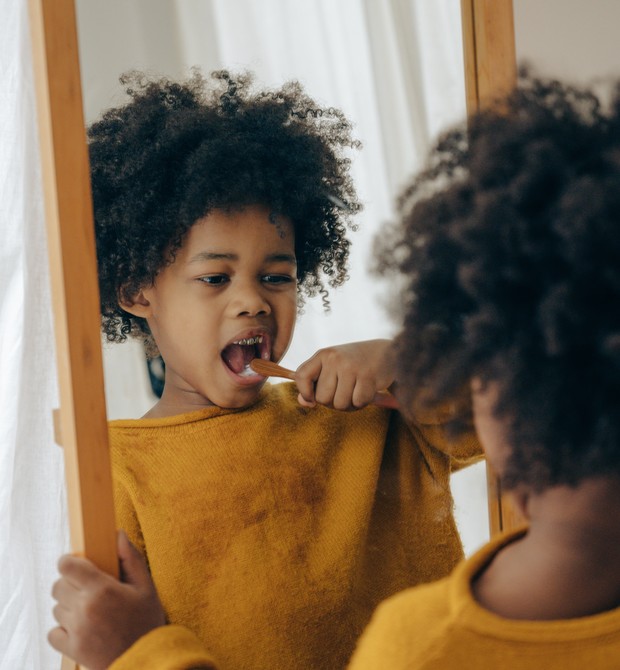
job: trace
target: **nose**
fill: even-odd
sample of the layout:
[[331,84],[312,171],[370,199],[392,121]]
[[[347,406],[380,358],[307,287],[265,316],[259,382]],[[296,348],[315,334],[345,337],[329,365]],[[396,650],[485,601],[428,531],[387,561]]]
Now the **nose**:
[[271,307],[264,294],[261,286],[249,281],[239,281],[234,289],[232,298],[230,304],[230,309],[233,316],[248,316],[252,317],[266,315],[271,313]]

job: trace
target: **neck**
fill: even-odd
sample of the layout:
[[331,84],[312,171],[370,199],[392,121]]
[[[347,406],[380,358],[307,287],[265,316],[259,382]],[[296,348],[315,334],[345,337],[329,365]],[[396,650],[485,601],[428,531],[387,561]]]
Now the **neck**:
[[562,619],[586,616],[620,607],[620,572],[617,567],[620,563],[620,477],[602,477],[585,480],[576,487],[561,486],[553,487],[539,494],[529,494],[527,502],[527,515],[531,524],[525,537],[505,547],[476,579],[473,584],[474,595],[482,605],[502,616],[519,619]]
[[165,385],[161,397],[158,401],[142,418],[162,418],[186,413],[199,410],[214,405],[208,399],[196,392],[191,392],[187,391],[180,393],[174,393],[170,391],[170,385]]

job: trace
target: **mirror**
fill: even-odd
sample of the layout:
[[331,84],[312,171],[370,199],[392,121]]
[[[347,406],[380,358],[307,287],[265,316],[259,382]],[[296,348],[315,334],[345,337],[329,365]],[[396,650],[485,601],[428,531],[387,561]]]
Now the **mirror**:
[[[441,129],[465,117],[460,0],[376,2],[372,0],[314,0],[310,2],[280,0],[185,0],[173,3],[168,0],[110,0],[105,3],[76,0],[85,118],[90,124],[104,109],[122,103],[123,95],[117,78],[123,71],[138,69],[175,78],[184,77],[195,64],[205,73],[218,69],[253,70],[260,85],[275,86],[296,78],[319,103],[341,108],[354,124],[354,134],[364,145],[353,157],[353,176],[365,209],[358,218],[359,230],[353,234],[350,279],[341,289],[330,291],[331,312],[326,315],[319,299],[309,300],[297,324],[296,335],[282,364],[294,368],[320,348],[330,344],[393,335],[396,326],[388,320],[382,301],[389,287],[366,274],[374,236],[392,213],[394,198],[408,177],[420,167],[428,148]],[[103,347],[109,419],[139,417],[154,403],[141,347],[136,343]],[[480,465],[460,473],[454,481],[454,493],[465,546],[468,553],[488,537],[484,466]]]
[[[252,70],[261,84],[274,87],[289,79],[298,79],[319,103],[340,107],[354,123],[354,135],[363,142],[363,149],[354,156],[354,178],[365,208],[358,218],[360,229],[352,235],[351,279],[330,296],[332,311],[326,315],[319,300],[308,301],[283,365],[294,368],[324,345],[393,335],[395,326],[387,318],[381,300],[388,287],[366,276],[373,238],[383,222],[391,217],[394,198],[406,179],[419,167],[431,142],[441,129],[465,116],[460,1],[376,3],[370,0],[295,2],[284,0],[257,3],[252,0],[186,0],[178,2],[143,0],[102,2],[76,1],[85,115],[88,124],[105,109],[122,101],[118,74],[134,68],[175,78],[185,76],[190,66],[197,65],[206,73],[214,69]],[[139,417],[154,403],[140,344],[104,346],[108,417]],[[457,476],[453,484],[466,550],[472,549],[487,538],[485,468],[478,466]]]

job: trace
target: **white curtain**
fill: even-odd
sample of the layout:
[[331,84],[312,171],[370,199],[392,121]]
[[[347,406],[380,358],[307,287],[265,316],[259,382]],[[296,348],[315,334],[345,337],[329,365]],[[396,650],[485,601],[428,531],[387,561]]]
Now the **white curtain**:
[[0,0],[0,416],[0,670],[46,670],[60,667],[60,657],[46,644],[46,633],[52,626],[50,589],[55,576],[55,561],[67,548],[66,510],[63,487],[62,450],[53,442],[52,409],[58,405],[46,246],[35,115],[35,107],[26,0]]
[[[360,230],[352,235],[353,247],[349,282],[330,296],[332,311],[325,315],[320,300],[308,301],[284,364],[294,368],[321,347],[346,341],[389,336],[395,331],[381,304],[390,288],[368,274],[373,239],[383,223],[391,217],[394,198],[409,175],[418,169],[430,143],[441,129],[465,116],[465,108],[459,0],[131,0],[108,0],[104,3],[77,0],[85,112],[89,123],[104,109],[123,100],[117,78],[121,72],[133,68],[174,77],[186,76],[189,67],[198,65],[206,72],[224,67],[236,70],[251,69],[262,86],[276,86],[289,79],[297,79],[321,104],[340,107],[355,124],[355,134],[365,147],[354,155],[353,176],[366,209],[358,219]],[[129,345],[105,347],[108,414],[114,417],[140,416],[153,403],[143,365],[136,368],[139,346]],[[126,375],[127,366],[134,366],[131,379]]]
[[[392,213],[393,198],[409,175],[417,169],[433,137],[442,128],[464,116],[459,0],[105,0],[77,0],[86,121],[92,122],[102,110],[121,101],[118,74],[133,67],[179,78],[196,64],[206,72],[217,68],[252,69],[261,85],[276,86],[291,78],[300,80],[308,92],[322,104],[341,107],[355,124],[355,135],[365,146],[354,158],[354,178],[366,207],[354,234],[350,282],[331,296],[332,312],[326,316],[319,301],[309,301],[285,362],[293,367],[326,344],[391,335],[396,326],[388,321],[380,300],[390,289],[367,274],[373,237]],[[61,450],[52,441],[51,409],[57,404],[48,274],[38,159],[26,0],[0,0],[0,234],[0,571],[0,670],[56,670],[61,662],[45,642],[45,634],[52,625],[50,589],[58,556],[68,547]],[[104,354],[109,418],[139,416],[154,402],[140,348],[133,344],[109,347]],[[483,477],[462,486],[478,506],[467,510],[466,545],[480,544],[486,532]]]

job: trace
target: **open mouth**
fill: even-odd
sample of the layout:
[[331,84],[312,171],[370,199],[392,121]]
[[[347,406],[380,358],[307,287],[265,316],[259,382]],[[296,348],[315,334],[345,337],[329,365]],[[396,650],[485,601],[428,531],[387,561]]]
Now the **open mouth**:
[[271,340],[268,334],[261,333],[236,340],[227,345],[221,353],[222,360],[231,371],[237,375],[242,377],[259,376],[250,367],[250,363],[253,359],[258,358],[265,360],[270,360],[271,354]]

